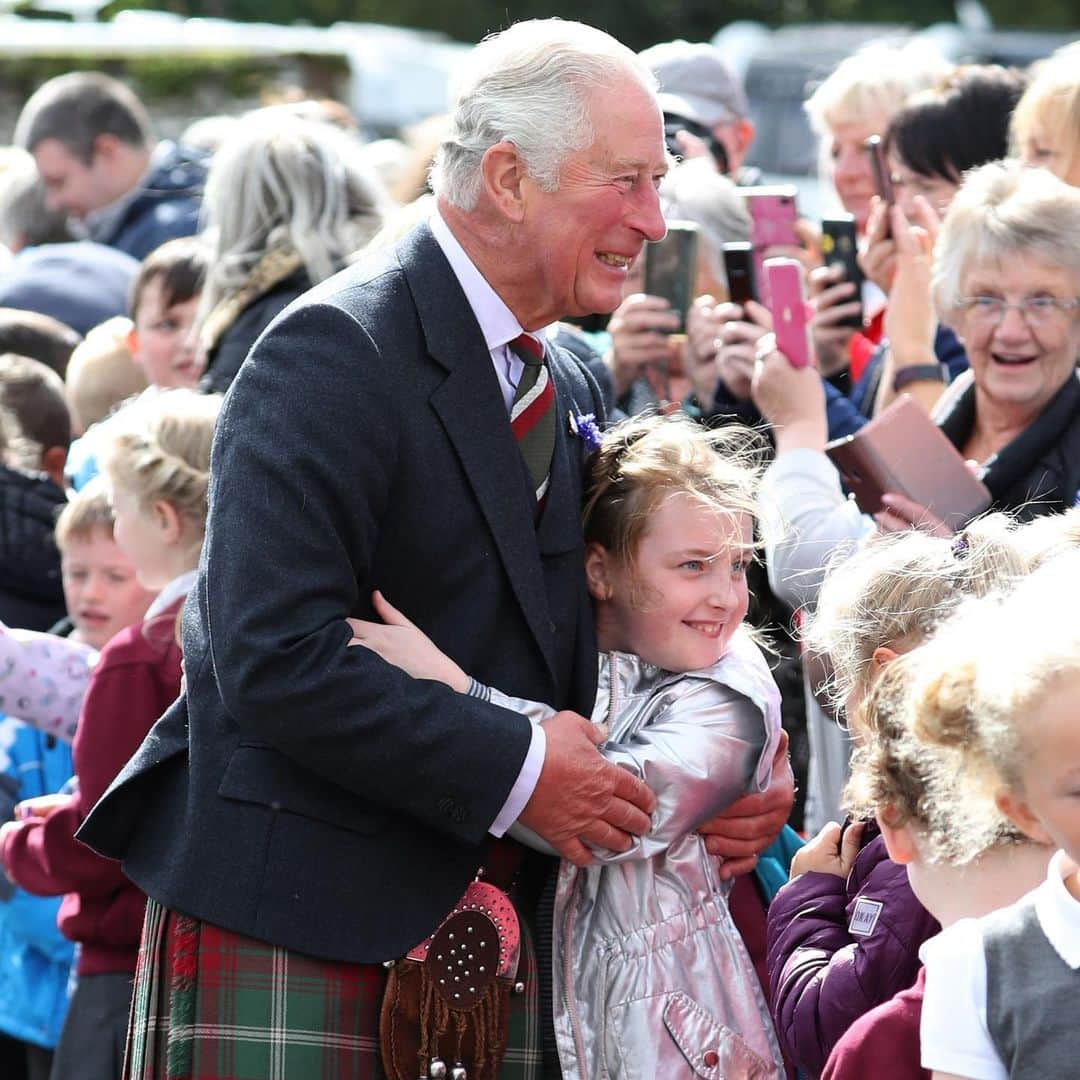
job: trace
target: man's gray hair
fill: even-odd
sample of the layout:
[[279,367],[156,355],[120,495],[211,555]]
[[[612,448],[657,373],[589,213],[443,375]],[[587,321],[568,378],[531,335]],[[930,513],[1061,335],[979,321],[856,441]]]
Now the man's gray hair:
[[46,194],[32,156],[23,150],[11,146],[0,153],[0,242],[14,251],[26,247],[69,241],[73,238],[67,226],[67,218],[65,212],[49,210],[46,204]]
[[16,125],[13,143],[31,152],[46,139],[54,139],[62,143],[71,154],[87,165],[93,160],[95,139],[100,135],[109,134],[134,147],[150,149],[155,141],[147,110],[129,88],[117,80],[98,72],[73,72],[51,79],[38,88],[23,107]]
[[1070,273],[1075,291],[1080,293],[1080,191],[1042,168],[1027,168],[1017,161],[1008,160],[984,165],[965,174],[964,180],[945,217],[935,248],[932,278],[932,290],[941,322],[955,327],[958,319],[957,303],[963,293],[970,270],[990,264],[1005,265],[1011,260],[1023,256]]
[[431,174],[431,190],[452,205],[467,211],[475,208],[481,185],[481,163],[486,150],[503,141],[514,144],[529,176],[546,192],[557,189],[560,167],[568,156],[591,145],[596,135],[589,115],[590,92],[630,79],[655,92],[656,79],[634,53],[606,33],[580,23],[553,19],[521,22],[482,41],[470,56],[456,83],[450,133],[440,147]]
[[201,317],[248,282],[249,275],[262,258],[276,248],[299,254],[312,285],[338,271],[352,254],[365,245],[380,227],[388,204],[383,189],[368,166],[358,140],[329,123],[304,120],[272,107],[246,115],[238,130],[215,155],[208,173],[202,215],[213,245],[210,269],[200,304]]

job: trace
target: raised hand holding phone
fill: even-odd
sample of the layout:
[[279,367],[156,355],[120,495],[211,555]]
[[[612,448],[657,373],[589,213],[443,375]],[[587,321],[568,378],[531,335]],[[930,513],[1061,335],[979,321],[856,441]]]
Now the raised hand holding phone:
[[810,331],[811,312],[806,302],[805,275],[801,264],[795,259],[778,258],[765,260],[765,275],[768,282],[770,305],[777,348],[783,353],[793,367],[806,367],[814,364],[814,351]]

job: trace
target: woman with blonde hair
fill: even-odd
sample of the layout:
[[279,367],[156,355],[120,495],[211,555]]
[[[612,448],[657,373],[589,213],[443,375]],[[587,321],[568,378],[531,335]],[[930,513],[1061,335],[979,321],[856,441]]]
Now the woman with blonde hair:
[[243,122],[242,133],[217,152],[208,175],[203,212],[212,247],[210,266],[198,313],[198,349],[206,368],[200,388],[223,393],[232,382],[251,345],[273,318],[298,296],[344,267],[349,257],[366,243],[381,226],[387,200],[354,137],[332,126],[271,107],[251,114]]
[[1011,130],[1014,153],[1026,164],[1046,168],[1071,185],[1080,187],[1080,42],[1075,42],[1059,50],[1035,68],[1035,77],[1014,111]]

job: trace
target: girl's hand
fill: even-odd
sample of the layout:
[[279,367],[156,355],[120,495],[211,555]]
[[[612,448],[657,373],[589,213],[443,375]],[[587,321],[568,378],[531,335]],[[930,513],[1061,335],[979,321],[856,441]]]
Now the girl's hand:
[[841,826],[835,822],[829,822],[821,830],[818,835],[797,852],[791,862],[790,873],[791,878],[807,872],[828,873],[846,879],[850,872],[860,849],[864,822],[851,822],[841,838]]
[[759,343],[752,385],[753,400],[759,411],[772,427],[778,453],[797,448],[823,449],[827,439],[827,421],[824,388],[818,371],[812,366],[795,369],[775,346],[775,339],[770,335]]
[[440,681],[458,692],[467,692],[470,679],[458,665],[438,649],[428,637],[385,599],[378,590],[372,594],[373,605],[383,624],[350,618],[346,620],[354,632],[348,647],[362,646],[370,649],[414,678]]

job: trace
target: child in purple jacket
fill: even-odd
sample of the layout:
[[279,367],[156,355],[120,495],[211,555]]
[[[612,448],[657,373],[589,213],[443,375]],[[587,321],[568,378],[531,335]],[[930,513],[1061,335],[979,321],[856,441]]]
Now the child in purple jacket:
[[[853,823],[844,830],[831,822],[795,856],[791,868],[792,879],[774,898],[768,916],[768,959],[772,1009],[777,1035],[786,1056],[812,1077],[819,1077],[833,1046],[857,1018],[913,984],[919,969],[918,946],[940,928],[911,891],[905,867],[891,861],[876,823]],[[1000,587],[1024,573],[1027,567],[1006,519],[998,515],[981,520],[955,538],[945,539],[916,532],[875,536],[856,555],[830,570],[820,592],[817,612],[809,632],[811,648],[828,655],[834,671],[834,690],[849,718],[886,663],[917,646],[961,599]]]

